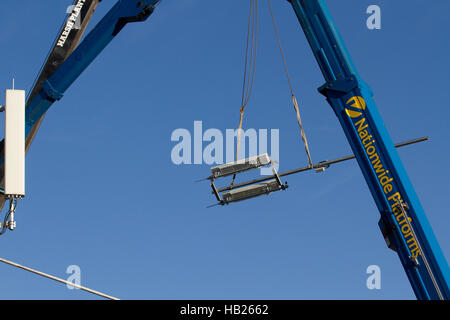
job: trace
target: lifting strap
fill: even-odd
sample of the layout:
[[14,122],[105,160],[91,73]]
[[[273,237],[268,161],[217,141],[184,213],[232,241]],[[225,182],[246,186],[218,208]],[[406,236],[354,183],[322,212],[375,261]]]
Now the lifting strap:
[[[257,44],[257,39],[258,31],[257,33],[258,13],[258,0],[250,0],[250,9],[248,27],[247,33],[246,50],[244,67],[244,71],[242,95],[240,113],[240,117],[238,129],[236,155],[235,160],[238,160],[240,144],[244,113],[253,89],[256,62]],[[233,175],[231,186],[234,182],[237,175]]]
[[308,159],[309,166],[312,167],[313,165],[306,136],[302,123],[298,104],[296,98],[294,94],[293,88],[289,74],[285,57],[278,31],[275,19],[270,0],[268,0],[268,4],[271,16],[280,51],[283,62],[286,75],[289,85],[291,93],[293,105],[296,112],[297,119],[301,132],[301,137],[305,147],[305,149]]
[[[240,117],[238,129],[236,155],[235,160],[238,160],[242,129],[244,112],[250,98],[253,88],[255,72],[257,47],[257,38],[258,8],[257,10],[258,0],[250,0],[250,9],[247,35],[246,50],[244,66],[244,74],[242,95],[240,113]],[[312,169],[313,164],[305,132],[303,126],[300,114],[298,103],[294,93],[292,83],[290,78],[284,53],[278,31],[270,0],[268,0],[268,4],[282,59],[291,94],[293,104],[296,114],[301,133],[301,137],[304,144],[309,165]],[[234,174],[231,182],[231,186],[233,185],[237,174]]]

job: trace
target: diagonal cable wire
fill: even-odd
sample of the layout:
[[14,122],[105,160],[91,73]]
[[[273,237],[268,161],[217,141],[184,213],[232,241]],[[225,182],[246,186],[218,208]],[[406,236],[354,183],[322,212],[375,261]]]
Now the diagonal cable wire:
[[0,262],[16,267],[35,274],[45,277],[52,280],[66,284],[90,293],[93,294],[112,300],[121,300],[119,299],[114,297],[88,288],[83,286],[78,285],[62,279],[42,272],[32,269],[22,265],[16,263],[2,258],[0,258]]

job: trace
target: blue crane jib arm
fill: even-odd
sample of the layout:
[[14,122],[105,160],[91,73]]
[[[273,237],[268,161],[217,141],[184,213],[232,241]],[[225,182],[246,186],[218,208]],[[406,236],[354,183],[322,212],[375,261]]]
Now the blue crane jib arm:
[[106,15],[86,37],[66,60],[54,73],[51,77],[42,84],[42,88],[39,93],[30,101],[28,101],[26,108],[26,134],[28,134],[34,125],[55,101],[60,99],[68,88],[109,43],[120,31],[128,22],[143,21],[149,17],[160,0],[147,0],[143,1],[131,0],[119,0]]
[[319,92],[324,95],[334,111],[346,135],[381,215],[379,224],[388,246],[397,252],[415,293],[418,299],[449,299],[450,272],[447,262],[432,231],[431,227],[374,102],[372,91],[359,76],[323,0],[288,0],[292,5],[326,81],[324,85],[319,88]]
[[[26,104],[25,124],[26,144],[27,151],[44,115],[54,102],[62,98],[63,94],[122,29],[128,23],[146,20],[153,12],[155,8],[161,0],[118,0],[105,16],[75,49],[68,48],[70,55],[66,58],[61,56],[61,52],[57,53],[53,60],[47,62],[31,92]],[[78,32],[75,38],[81,36],[88,21],[99,1],[99,0],[88,1],[80,0],[75,2],[79,6],[88,7],[86,20],[83,24],[82,32]],[[4,154],[3,141],[0,141],[0,187],[3,183],[3,176]],[[71,46],[77,45],[79,39],[68,39],[66,34],[62,41],[71,42]],[[0,193],[0,211],[4,204],[5,200],[4,195]],[[48,59],[52,59],[53,50]],[[59,42],[56,42],[54,47],[58,46]],[[75,32],[71,32],[72,38]],[[63,46],[68,44],[61,43]]]

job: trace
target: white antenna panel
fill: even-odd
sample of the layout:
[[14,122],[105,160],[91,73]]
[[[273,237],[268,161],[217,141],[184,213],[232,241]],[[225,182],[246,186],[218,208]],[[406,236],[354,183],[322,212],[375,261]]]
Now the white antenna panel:
[[25,194],[25,90],[6,90],[5,117],[5,195],[8,197],[23,197]]

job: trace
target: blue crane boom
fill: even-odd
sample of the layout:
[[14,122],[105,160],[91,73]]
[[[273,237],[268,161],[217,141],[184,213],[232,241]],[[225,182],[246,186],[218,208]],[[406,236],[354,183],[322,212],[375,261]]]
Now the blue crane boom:
[[144,21],[152,14],[155,7],[160,0],[147,0],[143,1],[129,0],[119,0],[96,26],[86,37],[66,60],[53,74],[50,78],[43,83],[41,91],[32,100],[27,103],[26,110],[26,134],[28,134],[33,126],[55,101],[61,99],[64,93],[79,76],[122,29],[128,22]]
[[[64,93],[70,86],[122,29],[128,23],[146,20],[153,12],[160,0],[118,0],[117,2],[94,28],[76,48],[70,48],[70,55],[62,61],[58,61],[62,57],[57,57],[55,61],[50,61],[49,66],[58,62],[56,70],[52,70],[48,78],[44,75],[47,71],[43,70],[28,99],[26,105],[25,125],[26,133],[27,150],[30,145],[44,115],[54,102],[61,99]],[[4,162],[4,155],[3,144],[0,147],[0,170],[3,166]],[[91,16],[99,0],[92,2],[92,6],[87,14]],[[5,199],[2,193],[0,196],[0,209],[4,206]],[[85,4],[87,7],[87,0],[80,0],[75,3]],[[59,39],[55,44],[56,47],[59,41],[69,41],[65,38]],[[0,171],[0,181],[3,181],[3,170]],[[77,44],[78,39],[74,39],[73,45]],[[79,32],[78,37],[81,36]]]
[[374,102],[371,88],[360,78],[329,12],[324,0],[288,0],[292,6],[304,32],[325,79],[325,84],[318,89],[326,98],[338,118],[357,160],[381,216],[379,226],[389,247],[397,252],[406,274],[418,299],[449,299],[450,274],[448,265],[402,163]]

